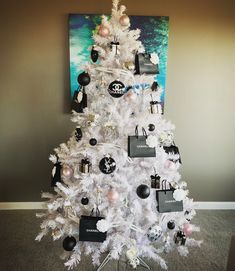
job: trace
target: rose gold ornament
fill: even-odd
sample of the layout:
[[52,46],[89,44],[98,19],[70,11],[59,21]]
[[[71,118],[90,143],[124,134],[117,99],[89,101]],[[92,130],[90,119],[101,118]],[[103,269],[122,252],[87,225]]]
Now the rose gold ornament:
[[107,37],[110,33],[110,32],[109,28],[103,25],[100,25],[98,32],[100,36],[105,37]]
[[72,177],[73,173],[73,169],[66,165],[64,167],[63,165],[62,172],[63,176],[66,177]]
[[137,96],[137,94],[132,91],[127,91],[129,92],[125,95],[124,99],[129,102],[134,102],[136,100]]
[[110,188],[107,194],[108,201],[111,203],[116,203],[119,198],[119,194],[114,188]]
[[126,15],[122,15],[119,20],[119,23],[123,26],[128,26],[130,24],[130,20],[128,16]]
[[186,236],[187,236],[191,235],[193,231],[192,226],[191,224],[187,223],[186,222],[183,226],[183,230]]

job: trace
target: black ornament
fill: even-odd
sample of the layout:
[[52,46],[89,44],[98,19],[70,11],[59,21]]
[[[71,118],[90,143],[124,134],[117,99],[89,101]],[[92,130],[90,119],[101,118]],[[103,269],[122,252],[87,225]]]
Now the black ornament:
[[155,129],[155,125],[153,124],[149,124],[148,127],[149,132],[150,131],[154,131]]
[[155,81],[154,81],[151,87],[152,91],[157,91],[159,87],[159,84]]
[[108,90],[109,93],[112,97],[117,98],[118,98],[124,95],[125,91],[125,85],[120,81],[116,80],[111,83],[110,84]]
[[107,174],[111,174],[116,168],[116,163],[114,159],[110,157],[105,157],[101,159],[99,165],[99,169],[100,169],[102,173]]
[[72,108],[72,110],[76,111],[78,113],[83,113],[83,109],[87,107],[87,95],[85,91],[85,88],[83,87],[78,91],[77,89],[74,93],[71,106]]
[[76,127],[75,134],[76,141],[80,141],[82,138],[82,131],[80,127],[78,127],[77,129]]
[[53,187],[55,187],[57,182],[62,182],[61,175],[61,171],[62,167],[60,162],[58,162],[54,164],[53,173],[52,172],[53,176],[52,174],[51,185]]
[[90,77],[88,73],[84,72],[80,73],[77,79],[78,83],[82,86],[87,86],[90,82]]
[[81,203],[84,205],[88,205],[89,201],[90,200],[86,197],[84,197],[81,199]]
[[180,231],[176,232],[176,233],[174,237],[174,240],[176,244],[181,245],[185,245],[186,241],[186,237],[183,231]]
[[73,249],[76,245],[76,240],[72,235],[71,237],[67,236],[63,241],[63,246],[64,250],[68,251],[72,251]]
[[97,61],[99,56],[98,51],[94,49],[94,47],[93,45],[91,52],[91,58],[93,62],[96,62]]
[[91,138],[89,142],[91,144],[89,145],[95,146],[97,144],[97,140],[95,138]]
[[147,185],[143,184],[142,184],[138,186],[136,192],[139,197],[143,199],[145,199],[149,197],[150,193],[150,189]]
[[170,220],[167,224],[168,229],[173,230],[175,227],[175,222],[172,220]]

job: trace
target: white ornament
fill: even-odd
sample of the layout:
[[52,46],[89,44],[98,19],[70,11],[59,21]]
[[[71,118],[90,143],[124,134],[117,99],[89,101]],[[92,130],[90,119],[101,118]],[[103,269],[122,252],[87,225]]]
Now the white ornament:
[[160,133],[159,136],[159,140],[164,146],[168,146],[172,145],[174,138],[174,136],[172,132],[170,131],[164,131]]
[[129,261],[129,264],[134,268],[136,268],[140,263],[140,262],[137,256],[138,252],[137,248],[135,247],[131,247],[130,249],[126,251],[126,256]]
[[149,135],[146,140],[146,144],[151,148],[156,147],[159,145],[158,137],[153,135]]
[[185,199],[187,195],[188,192],[186,190],[180,189],[176,189],[173,194],[174,199],[177,201],[181,201]]
[[154,225],[152,226],[148,229],[147,238],[148,236],[148,238],[151,242],[156,241],[161,237],[163,232],[161,227],[158,225]]
[[151,62],[156,65],[159,64],[159,58],[157,54],[158,53],[151,53],[150,56],[151,56],[150,59]]
[[97,229],[101,232],[103,232],[103,233],[108,231],[109,227],[109,223],[104,219],[102,219],[98,221],[96,225]]

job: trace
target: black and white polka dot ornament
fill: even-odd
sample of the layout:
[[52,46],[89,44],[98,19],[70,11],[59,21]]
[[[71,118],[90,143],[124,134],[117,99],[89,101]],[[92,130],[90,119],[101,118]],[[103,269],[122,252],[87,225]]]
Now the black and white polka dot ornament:
[[115,98],[119,98],[124,95],[125,91],[125,85],[120,81],[116,80],[111,83],[110,84],[108,88],[108,91],[111,96]]
[[99,165],[99,169],[100,169],[102,173],[107,174],[111,174],[116,168],[116,164],[115,160],[111,157],[105,156],[105,157],[101,159]]
[[158,225],[154,225],[152,226],[148,229],[147,236],[150,242],[151,240],[151,242],[155,241],[159,240],[159,239],[162,235],[163,232],[161,227]]

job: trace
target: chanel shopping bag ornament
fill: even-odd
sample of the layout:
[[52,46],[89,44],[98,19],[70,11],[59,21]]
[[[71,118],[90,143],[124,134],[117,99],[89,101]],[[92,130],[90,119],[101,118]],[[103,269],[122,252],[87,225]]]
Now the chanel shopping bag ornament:
[[81,216],[80,220],[79,229],[79,241],[99,242],[103,242],[106,240],[107,232],[100,232],[97,228],[97,222],[105,218],[103,217],[101,217],[100,214],[98,207],[96,210],[96,216],[93,216],[94,210],[94,208],[92,211],[90,215],[91,216]]
[[142,53],[137,53],[135,57],[135,70],[136,74],[159,74],[159,68],[158,59],[156,58],[156,54]]
[[[174,197],[173,198],[173,194],[175,190],[174,188],[166,189],[166,183],[167,181],[165,180],[163,181],[162,182],[162,190],[156,191],[156,197],[158,204],[157,209],[159,213],[172,212],[179,212],[183,211],[183,201],[176,201]],[[165,185],[163,185],[164,183]]]
[[135,129],[135,135],[133,136],[128,136],[128,156],[131,157],[154,157],[156,156],[156,152],[155,147],[150,147],[146,144],[147,134],[144,128],[142,128],[143,133],[144,134],[140,136],[138,133],[138,124]]

